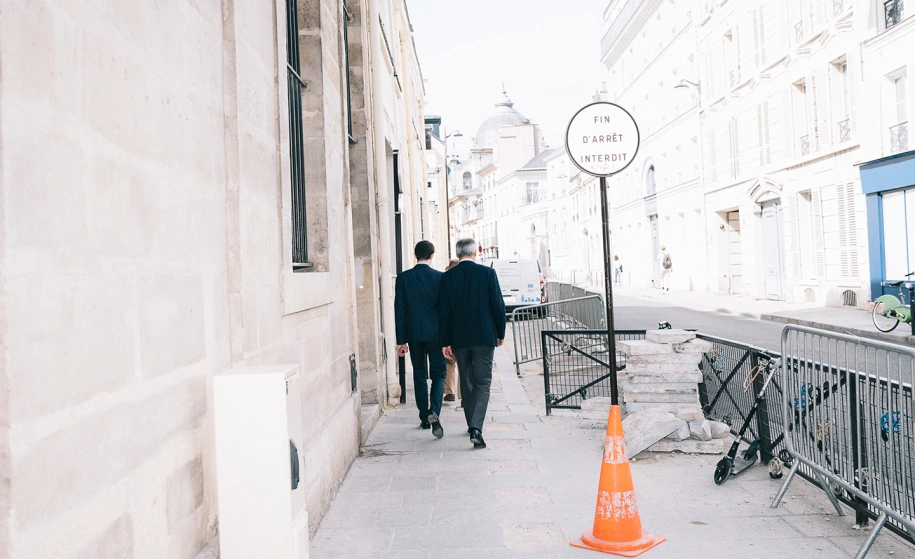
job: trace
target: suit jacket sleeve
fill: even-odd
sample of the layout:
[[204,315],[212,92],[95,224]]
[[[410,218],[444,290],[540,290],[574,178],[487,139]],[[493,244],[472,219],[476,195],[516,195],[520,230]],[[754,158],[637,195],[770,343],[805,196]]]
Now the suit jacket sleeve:
[[442,347],[446,347],[452,345],[453,337],[451,318],[450,293],[448,287],[448,281],[447,274],[443,274],[441,278],[439,293],[438,309],[439,319],[439,327]]
[[407,306],[404,282],[401,274],[396,277],[395,288],[395,297],[394,304],[396,331],[396,344],[401,345],[407,343]]
[[501,340],[505,339],[506,322],[506,318],[504,301],[498,279],[497,275],[494,270],[490,270],[490,292],[489,296],[490,302],[490,310],[492,315],[493,323],[496,329],[497,338]]

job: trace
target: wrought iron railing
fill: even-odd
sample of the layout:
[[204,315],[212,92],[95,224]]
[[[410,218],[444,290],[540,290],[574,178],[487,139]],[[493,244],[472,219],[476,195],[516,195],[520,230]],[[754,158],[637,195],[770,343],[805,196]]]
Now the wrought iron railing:
[[805,135],[800,137],[800,155],[808,155],[810,151],[809,136]]
[[891,153],[899,153],[908,150],[908,145],[907,122],[903,122],[891,127],[890,128],[890,143]]
[[795,38],[797,43],[802,43],[804,38],[804,29],[803,22],[799,22],[794,26],[795,34]]
[[885,25],[886,29],[889,29],[901,22],[903,18],[903,12],[904,0],[888,0],[884,2],[885,18]]
[[839,15],[844,12],[845,6],[845,0],[833,0],[834,15]]
[[848,141],[850,139],[851,131],[849,118],[838,122],[839,136],[839,141],[842,142]]

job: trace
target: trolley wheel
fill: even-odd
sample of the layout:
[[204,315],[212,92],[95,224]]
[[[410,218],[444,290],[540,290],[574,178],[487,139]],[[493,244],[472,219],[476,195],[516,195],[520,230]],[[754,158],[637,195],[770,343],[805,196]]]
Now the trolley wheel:
[[717,485],[721,485],[727,481],[733,471],[733,462],[731,458],[726,456],[718,462],[714,475],[714,481]]
[[768,465],[769,471],[769,477],[773,479],[779,479],[783,477],[784,464],[779,458],[773,457],[770,461]]
[[884,308],[884,312],[878,312],[878,310],[886,306],[882,303],[878,303],[874,307],[872,318],[874,324],[877,329],[882,332],[889,332],[895,329],[901,321],[897,318],[886,316],[887,312]]

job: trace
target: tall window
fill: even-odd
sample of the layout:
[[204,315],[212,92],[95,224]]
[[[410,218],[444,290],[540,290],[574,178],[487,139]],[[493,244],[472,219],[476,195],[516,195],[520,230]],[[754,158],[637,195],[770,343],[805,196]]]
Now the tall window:
[[645,195],[646,197],[652,195],[656,193],[656,186],[655,169],[653,165],[651,165],[648,170],[646,177],[646,186]]
[[312,266],[308,259],[305,174],[304,153],[304,144],[301,89],[306,86],[299,73],[300,67],[297,9],[297,0],[286,0],[287,28],[287,74],[288,96],[291,191],[292,255],[293,270],[303,270]]
[[464,190],[470,190],[472,187],[472,177],[470,172],[465,172],[462,177]]
[[525,204],[530,204],[537,203],[540,199],[539,182],[526,182],[526,189]]
[[807,92],[806,81],[803,80],[794,84],[792,91],[793,118],[794,132],[798,142],[798,156],[807,155],[810,151],[810,142],[808,125]]

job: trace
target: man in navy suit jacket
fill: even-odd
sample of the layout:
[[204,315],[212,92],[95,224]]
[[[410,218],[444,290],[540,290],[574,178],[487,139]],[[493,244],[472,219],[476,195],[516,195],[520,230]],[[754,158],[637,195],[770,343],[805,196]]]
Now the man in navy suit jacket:
[[[414,253],[417,261],[416,267],[398,274],[395,285],[395,311],[397,350],[399,356],[410,354],[413,370],[415,398],[423,430],[432,428],[434,437],[442,438],[443,431],[440,421],[446,371],[446,364],[442,349],[439,325],[438,302],[442,273],[431,268],[431,260],[434,253],[434,245],[427,241],[421,241],[415,245]],[[427,376],[432,379],[431,394],[427,383]]]
[[473,261],[477,253],[477,243],[472,239],[462,239],[456,243],[456,253],[461,262],[442,276],[439,303],[439,322],[445,356],[456,359],[461,375],[462,405],[467,423],[471,441],[476,448],[486,448],[482,435],[482,429],[489,401],[492,377],[493,358],[495,347],[502,345],[505,337],[506,321],[504,302],[496,273],[492,268],[480,265]]

